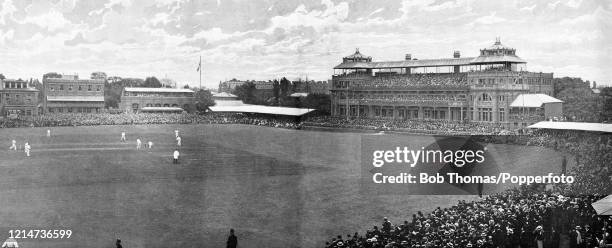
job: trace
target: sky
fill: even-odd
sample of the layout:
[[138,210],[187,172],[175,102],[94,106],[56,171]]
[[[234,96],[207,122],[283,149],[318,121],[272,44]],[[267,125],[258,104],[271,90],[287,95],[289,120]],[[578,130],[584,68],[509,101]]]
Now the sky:
[[499,36],[502,43],[517,50],[517,55],[526,60],[528,71],[552,72],[557,76],[579,77],[603,84],[612,84],[612,1],[555,0],[551,1],[517,0],[496,1],[458,0],[374,0],[370,1],[342,0],[303,1],[297,0],[62,0],[0,0],[0,72],[8,78],[41,78],[45,72],[76,74],[85,79],[94,71],[102,71],[111,76],[144,78],[150,76],[174,79],[179,85],[188,84],[196,87],[199,83],[199,74],[196,70],[201,55],[203,67],[202,84],[207,87],[216,87],[220,80],[239,79],[264,80],[283,77],[326,80],[332,77],[333,67],[341,62],[343,56],[351,55],[356,48],[376,61],[402,60],[407,52],[420,59],[452,57],[453,50],[459,50],[464,57],[477,56],[480,49],[490,46]]

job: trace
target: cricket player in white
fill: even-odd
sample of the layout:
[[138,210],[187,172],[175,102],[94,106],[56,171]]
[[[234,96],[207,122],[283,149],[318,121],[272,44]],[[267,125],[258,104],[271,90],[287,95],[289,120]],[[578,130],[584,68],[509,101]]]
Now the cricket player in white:
[[15,150],[15,151],[17,150],[16,141],[17,140],[12,140],[12,143],[9,149],[10,150]]
[[174,133],[175,131],[175,137],[177,137],[178,139],[179,135],[179,130],[175,130]]
[[51,136],[51,132],[48,128],[47,133],[47,137],[50,137]]
[[179,155],[180,155],[178,150],[175,150],[173,154],[173,162],[174,164],[178,164]]
[[176,137],[177,142],[177,146],[181,146],[181,137],[179,136]]
[[30,149],[31,149],[30,145],[26,142],[24,146],[24,150],[26,154],[26,156],[28,156],[29,158],[30,154]]
[[136,149],[137,148],[138,151],[140,149],[142,144],[140,139],[137,139],[136,141],[137,145]]
[[126,137],[125,132],[121,132],[121,141],[124,142],[126,141]]
[[154,142],[150,141],[148,143],[148,148],[151,149],[153,145],[153,143]]

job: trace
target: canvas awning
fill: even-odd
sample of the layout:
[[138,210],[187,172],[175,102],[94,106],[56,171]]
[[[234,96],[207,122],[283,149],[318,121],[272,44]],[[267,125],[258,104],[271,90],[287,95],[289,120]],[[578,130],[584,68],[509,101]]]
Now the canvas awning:
[[225,112],[244,113],[248,113],[269,114],[274,115],[297,116],[301,116],[308,113],[314,111],[314,109],[298,108],[283,107],[279,107],[256,105],[250,105],[246,104],[239,106],[213,106],[209,108],[214,112]]
[[510,107],[514,107],[535,108],[542,107],[543,104],[550,103],[563,103],[563,101],[547,95],[545,94],[520,94],[510,105]]
[[596,202],[592,203],[592,207],[594,208],[598,215],[612,215],[612,195],[608,195],[608,196]]
[[526,128],[539,129],[545,129],[568,130],[589,131],[596,132],[605,132],[612,133],[612,124],[598,123],[576,122],[560,122],[546,121],[542,121],[535,124],[529,126]]

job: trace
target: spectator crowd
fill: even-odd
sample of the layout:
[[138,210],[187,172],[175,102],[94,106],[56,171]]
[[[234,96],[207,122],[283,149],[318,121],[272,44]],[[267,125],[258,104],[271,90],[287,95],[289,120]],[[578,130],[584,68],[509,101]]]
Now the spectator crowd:
[[504,133],[505,131],[500,125],[471,122],[467,122],[443,120],[413,120],[373,119],[348,119],[340,117],[322,116],[311,118],[304,122],[304,126],[314,126],[340,128],[375,130],[386,131],[388,130],[403,131],[414,133],[439,134],[495,134]]
[[465,74],[445,73],[421,73],[419,74],[397,75],[393,74],[376,76],[372,81],[356,82],[352,84],[353,87],[374,88],[383,88],[387,89],[396,88],[400,88],[404,89],[408,87],[446,87],[444,88],[453,87],[467,87],[468,83],[467,77]]
[[17,127],[41,127],[64,126],[82,126],[105,125],[122,125],[147,124],[243,124],[296,129],[301,128],[301,124],[293,118],[283,117],[278,117],[254,114],[230,113],[210,113],[202,115],[182,113],[118,113],[114,114],[110,113],[55,113],[53,114],[47,114],[27,119],[5,119],[0,122],[0,127],[4,128]]
[[554,185],[550,188],[543,185],[520,186],[472,202],[460,201],[455,205],[448,208],[438,208],[427,214],[419,212],[399,224],[393,224],[385,218],[380,228],[376,226],[362,234],[357,233],[345,236],[340,235],[326,243],[325,248],[379,248],[434,247],[449,248],[478,247],[493,248],[500,247],[509,248],[562,247],[579,248],[612,247],[612,216],[598,216],[590,204],[612,193],[612,171],[608,168],[612,162],[612,137],[579,131],[559,131],[539,130],[512,140],[525,145],[549,147],[575,156],[576,165],[566,172],[576,177],[575,183],[566,185]]

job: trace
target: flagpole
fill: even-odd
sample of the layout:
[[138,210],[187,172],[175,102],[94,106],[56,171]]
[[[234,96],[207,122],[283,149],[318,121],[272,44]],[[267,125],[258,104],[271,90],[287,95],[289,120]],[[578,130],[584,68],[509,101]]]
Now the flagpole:
[[202,89],[201,83],[202,75],[201,59],[201,55],[200,57],[199,66],[199,88]]

